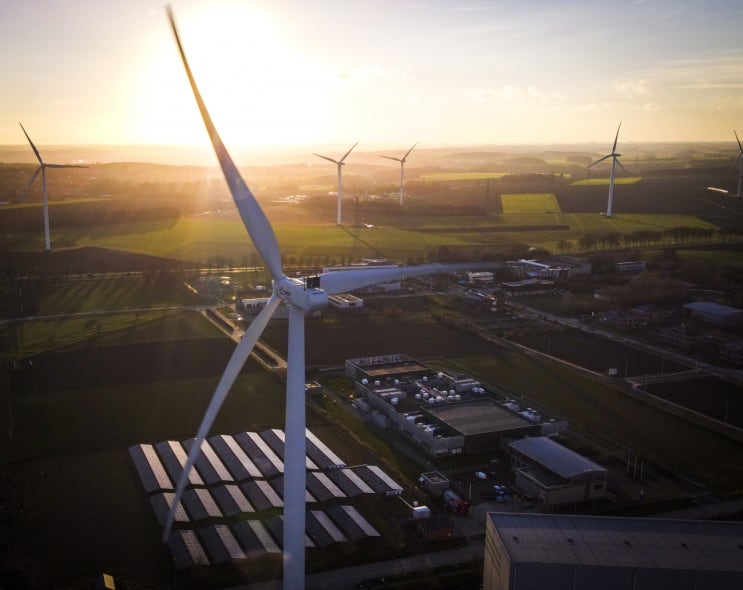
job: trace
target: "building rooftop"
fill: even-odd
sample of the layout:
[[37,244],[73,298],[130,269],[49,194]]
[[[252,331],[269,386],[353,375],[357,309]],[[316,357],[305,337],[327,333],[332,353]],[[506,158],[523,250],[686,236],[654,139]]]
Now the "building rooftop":
[[684,308],[701,313],[710,314],[721,316],[730,316],[739,314],[743,314],[743,310],[733,307],[710,302],[694,302],[692,303],[687,303],[683,305]]
[[537,463],[563,478],[568,479],[589,471],[606,471],[606,469],[575,452],[561,445],[548,437],[531,437],[513,441],[509,446],[527,456]]
[[503,431],[532,426],[533,424],[503,408],[493,401],[484,399],[470,402],[444,404],[426,407],[425,410],[438,419],[464,435],[470,435],[496,431]]
[[743,523],[735,522],[570,515],[491,512],[488,518],[511,560],[522,563],[577,564],[584,566],[624,567],[682,570],[743,572]]

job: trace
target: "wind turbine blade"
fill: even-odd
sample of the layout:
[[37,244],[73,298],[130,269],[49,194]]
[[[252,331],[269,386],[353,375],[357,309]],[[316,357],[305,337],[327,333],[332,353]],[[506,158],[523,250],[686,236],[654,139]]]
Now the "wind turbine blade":
[[408,151],[402,159],[402,161],[405,161],[407,157],[417,145],[420,142],[416,142]]
[[615,153],[618,140],[619,131],[621,127],[621,121],[620,121],[616,134],[614,142],[612,149],[612,154],[614,154]]
[[608,154],[597,160],[588,165],[588,169],[589,168],[611,157],[612,157],[613,154]]
[[455,272],[462,272],[480,269],[490,269],[501,266],[495,263],[472,262],[474,263],[457,263],[435,264],[405,267],[338,271],[331,271],[320,275],[320,288],[330,295],[348,292],[378,283],[412,277]]
[[259,204],[241,176],[237,168],[222,141],[213,123],[199,91],[187,60],[180,40],[172,10],[167,6],[167,13],[178,48],[190,85],[230,191],[249,235],[264,262],[276,281],[284,276],[281,266],[281,259],[279,247],[272,227]]
[[392,157],[383,155],[380,155],[380,157],[393,160],[395,161],[402,162],[403,160],[399,158]]
[[358,144],[360,142],[356,142],[346,153],[339,161],[342,164],[345,159]]
[[25,193],[32,185],[38,176],[42,169],[42,166],[39,166],[33,173],[31,178],[27,184],[24,188],[22,192]]
[[19,121],[19,125],[20,125],[22,130],[33,150],[39,162],[39,163],[43,164],[43,161],[38,150],[30,138],[22,124]]
[[177,483],[172,505],[166,520],[163,536],[163,543],[168,541],[174,519],[175,513],[185,490],[190,472],[199,455],[203,441],[207,436],[216,417],[226,397],[259,338],[280,301],[277,295],[273,294],[262,311],[255,318],[234,351],[230,359],[200,424],[194,443],[189,453],[186,463]]
[[737,133],[734,129],[734,132],[739,148],[741,154],[743,154],[743,145],[742,145],[740,140],[737,135]]
[[616,157],[615,160],[616,162],[623,171],[629,174],[629,172],[621,163],[618,157]]
[[337,165],[337,164],[341,163],[340,162],[329,157],[325,156],[315,153],[312,154],[315,155],[333,163]]

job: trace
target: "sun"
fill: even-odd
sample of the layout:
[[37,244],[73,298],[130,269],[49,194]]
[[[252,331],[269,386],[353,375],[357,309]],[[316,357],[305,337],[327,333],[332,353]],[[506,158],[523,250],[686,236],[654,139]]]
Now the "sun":
[[[233,147],[303,143],[321,134],[330,112],[324,96],[330,88],[329,78],[322,65],[311,61],[287,38],[278,17],[244,3],[224,2],[207,4],[175,16],[183,45],[197,83],[217,127],[226,144]],[[203,145],[206,136],[172,37],[164,23],[162,36],[157,39],[143,68],[135,99],[140,131],[145,143],[180,145]]]

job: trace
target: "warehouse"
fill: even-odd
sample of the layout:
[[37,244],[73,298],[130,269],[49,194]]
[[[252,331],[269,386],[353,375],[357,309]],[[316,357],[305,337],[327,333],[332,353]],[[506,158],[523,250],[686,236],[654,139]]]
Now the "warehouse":
[[551,508],[565,504],[572,504],[606,498],[607,494],[607,480],[608,470],[547,437],[539,436],[512,441],[507,445],[511,456],[511,463],[516,476],[515,485],[527,498],[536,500],[547,508]]
[[614,590],[730,590],[743,588],[743,561],[741,555],[743,524],[736,522],[643,518],[492,512],[487,515],[483,583],[482,590],[589,590],[610,588]]

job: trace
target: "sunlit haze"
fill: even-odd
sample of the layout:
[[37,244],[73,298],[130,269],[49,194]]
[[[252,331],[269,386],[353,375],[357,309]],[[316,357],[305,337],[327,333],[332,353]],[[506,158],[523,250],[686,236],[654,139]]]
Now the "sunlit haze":
[[[602,142],[609,146],[621,120],[623,141],[734,141],[733,129],[743,130],[743,3],[730,0],[509,1],[495,0],[388,0],[336,2],[331,0],[215,1],[175,0],[172,5],[196,79],[228,147],[296,144],[410,147],[417,140],[421,145]],[[0,145],[24,144],[20,120],[38,145],[205,144],[206,139],[161,3],[145,0],[121,2],[5,0],[0,6],[0,52],[5,55],[0,96]]]

